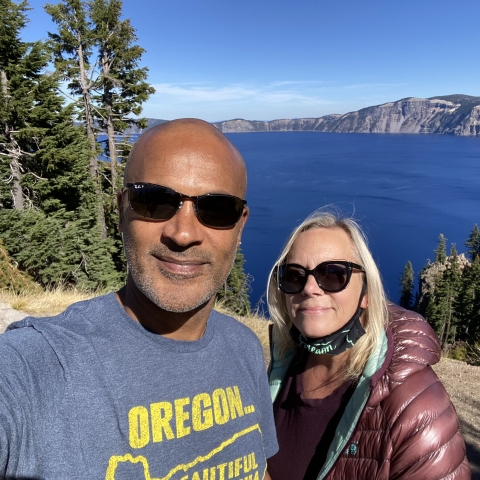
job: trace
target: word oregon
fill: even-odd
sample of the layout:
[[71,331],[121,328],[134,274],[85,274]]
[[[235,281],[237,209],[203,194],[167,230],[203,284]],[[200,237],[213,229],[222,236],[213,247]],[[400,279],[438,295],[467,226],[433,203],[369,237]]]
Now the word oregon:
[[192,473],[194,474],[182,476],[179,480],[227,480],[231,479],[244,480],[259,480],[258,464],[255,459],[255,454],[253,453],[246,456],[238,458],[230,462],[221,464],[215,467],[211,467],[199,472]]
[[132,448],[142,448],[150,442],[159,442],[183,437],[192,433],[209,429],[216,425],[222,425],[237,418],[255,411],[254,405],[243,407],[241,396],[238,386],[234,386],[223,389],[216,389],[212,394],[200,393],[192,398],[188,397],[177,399],[172,402],[159,402],[150,404],[149,408],[142,406],[135,406],[128,413],[129,431],[129,443]]

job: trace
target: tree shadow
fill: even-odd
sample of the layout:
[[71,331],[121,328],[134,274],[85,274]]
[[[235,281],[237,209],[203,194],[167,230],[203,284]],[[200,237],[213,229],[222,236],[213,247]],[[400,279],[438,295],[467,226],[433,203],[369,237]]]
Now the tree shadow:
[[468,439],[465,439],[467,459],[468,459],[472,473],[472,480],[480,480],[480,449],[478,445],[476,445]]
[[466,441],[466,448],[467,458],[469,462],[472,473],[472,480],[480,480],[480,450],[473,444]]
[[[480,430],[474,427],[470,424],[465,421],[459,416],[462,434],[465,441],[467,458],[469,462],[472,472],[472,480],[480,480],[480,441],[478,441],[480,438]],[[476,443],[474,439],[477,439]]]

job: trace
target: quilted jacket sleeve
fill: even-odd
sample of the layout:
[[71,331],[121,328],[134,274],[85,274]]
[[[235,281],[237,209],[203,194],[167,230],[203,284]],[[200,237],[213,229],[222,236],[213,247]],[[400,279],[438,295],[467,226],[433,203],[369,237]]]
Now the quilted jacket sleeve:
[[[407,379],[403,386],[395,397],[395,403],[401,412],[397,420],[392,426],[391,435],[393,442],[393,454],[391,460],[390,479],[470,479],[470,471],[465,454],[465,445],[460,433],[459,424],[455,410],[443,386],[432,369],[428,368]],[[402,410],[401,405],[406,405]]]
[[[422,317],[412,312],[399,309],[393,315],[399,320],[392,323],[396,354],[389,369],[390,383],[392,389],[385,404],[386,409],[385,413],[390,416],[391,426],[392,454],[390,468],[390,479],[402,480],[425,479],[437,479],[466,480],[471,478],[470,468],[467,461],[465,447],[455,409],[443,385],[429,364],[436,363],[437,350],[434,346],[437,341],[435,333]],[[402,368],[397,368],[396,362],[402,363]]]

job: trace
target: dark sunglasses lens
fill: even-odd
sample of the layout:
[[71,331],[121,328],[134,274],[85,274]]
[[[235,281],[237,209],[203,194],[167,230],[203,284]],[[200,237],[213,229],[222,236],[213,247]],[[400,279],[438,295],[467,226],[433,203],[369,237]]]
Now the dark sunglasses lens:
[[180,204],[180,195],[172,190],[164,187],[151,185],[132,185],[129,189],[129,198],[132,209],[138,214],[144,217],[160,220],[166,220],[171,218],[176,212]]
[[279,267],[279,286],[280,290],[284,293],[297,293],[303,290],[307,280],[307,276],[305,271],[301,268],[294,265],[283,265]]
[[[314,270],[315,279],[320,288],[327,292],[338,292],[344,289],[348,283],[350,276],[350,270],[346,264],[326,262],[317,266]],[[279,278],[279,288],[284,293],[292,294],[301,292],[305,287],[309,273],[303,267],[293,264],[287,264],[279,266],[278,274]]]
[[333,292],[341,291],[346,285],[349,278],[348,274],[349,270],[345,265],[332,263],[325,263],[316,267],[315,272],[315,278],[320,287],[326,291]]
[[244,209],[244,204],[242,200],[236,197],[222,194],[214,195],[213,194],[200,197],[197,202],[197,214],[200,221],[205,225],[210,227],[223,228],[233,227],[240,219]]

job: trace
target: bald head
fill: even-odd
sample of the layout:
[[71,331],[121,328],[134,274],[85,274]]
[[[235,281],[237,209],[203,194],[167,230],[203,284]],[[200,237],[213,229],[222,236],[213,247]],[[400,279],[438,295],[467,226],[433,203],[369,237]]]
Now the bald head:
[[[127,286],[136,295],[140,294],[165,311],[177,313],[193,312],[199,307],[207,317],[216,293],[225,281],[232,266],[249,210],[245,205],[240,216],[233,225],[217,227],[201,220],[200,213],[222,216],[224,205],[222,197],[213,197],[214,205],[211,212],[206,208],[199,207],[199,198],[213,194],[221,194],[245,198],[246,184],[246,168],[241,155],[222,133],[206,122],[194,119],[184,119],[166,123],[150,129],[137,141],[130,155],[125,173],[125,183],[140,185],[148,183],[162,186],[181,194],[180,200],[173,206],[176,211],[166,219],[146,218],[130,207],[130,190],[120,190],[117,199],[120,215],[119,228],[123,235],[124,245],[129,271]],[[165,200],[160,196],[160,207],[165,206]],[[151,201],[154,205],[157,197]]]
[[217,170],[225,171],[237,185],[237,193],[228,192],[244,198],[246,191],[246,169],[244,161],[239,151],[219,130],[209,123],[198,119],[187,118],[170,121],[148,129],[136,142],[127,162],[124,177],[124,183],[131,183],[137,181],[148,181],[152,183],[157,183],[144,177],[145,171],[151,171],[157,169],[159,174],[165,165],[175,158],[178,163],[176,170],[177,175],[186,176],[192,168],[203,167],[211,169],[214,175]]

